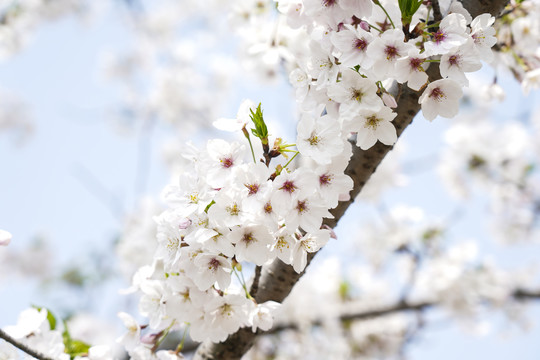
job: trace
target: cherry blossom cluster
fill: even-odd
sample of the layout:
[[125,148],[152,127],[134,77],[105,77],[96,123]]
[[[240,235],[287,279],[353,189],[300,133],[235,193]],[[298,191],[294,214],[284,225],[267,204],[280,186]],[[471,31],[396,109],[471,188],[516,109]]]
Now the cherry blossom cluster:
[[[442,181],[448,186],[452,193],[463,198],[470,198],[479,190],[490,195],[490,210],[493,217],[492,222],[493,233],[498,239],[508,243],[538,238],[539,224],[537,205],[540,198],[537,171],[539,150],[537,145],[538,129],[532,129],[517,121],[508,121],[503,125],[484,120],[473,122],[469,121],[456,123],[446,133],[445,140],[448,146],[445,150],[438,168]],[[476,112],[469,116],[478,117]]]
[[[296,63],[291,65],[290,80],[296,91],[297,100],[304,110],[313,109],[315,105],[324,104],[327,116],[323,119],[328,127],[341,129],[343,139],[351,133],[357,133],[357,145],[366,150],[379,141],[388,145],[393,145],[397,137],[392,121],[397,114],[390,109],[395,106],[395,101],[387,88],[394,80],[416,91],[423,91],[419,100],[425,119],[432,120],[438,115],[445,117],[453,117],[457,114],[463,87],[468,85],[467,73],[479,70],[482,66],[481,60],[490,62],[493,57],[491,48],[496,42],[493,17],[488,14],[483,14],[473,19],[458,1],[454,1],[444,12],[442,19],[434,19],[431,6],[422,4],[408,18],[395,1],[310,1],[290,1],[278,1],[278,9],[284,14],[290,27],[304,31],[303,35],[306,46],[293,49]],[[426,71],[429,65],[439,67],[442,79],[429,82]],[[308,123],[303,123],[301,127],[305,133],[318,134],[318,130]],[[314,116],[319,117],[318,107]]]
[[[149,318],[149,327],[158,332],[167,329],[176,329],[189,322],[191,338],[197,341],[208,339],[216,342],[225,340],[228,335],[245,326],[267,330],[272,326],[272,313],[278,304],[271,302],[256,304],[244,280],[241,263],[246,262],[261,266],[277,259],[291,265],[300,273],[306,266],[308,253],[316,252],[330,239],[331,231],[322,227],[323,219],[332,217],[328,210],[337,206],[339,198],[344,199],[352,188],[352,180],[343,174],[351,148],[335,146],[339,153],[334,156],[322,153],[312,158],[318,162],[295,168],[291,166],[294,155],[287,160],[283,156],[288,152],[298,153],[280,139],[275,139],[273,147],[269,146],[270,142],[260,107],[244,100],[236,119],[219,119],[214,125],[230,130],[242,130],[250,142],[240,143],[216,139],[208,141],[205,149],[193,149],[184,154],[190,160],[176,184],[169,186],[163,195],[170,208],[155,218],[157,225],[157,245],[153,265],[143,267],[135,274],[132,289],[142,292],[139,308],[141,314]],[[255,125],[254,134],[262,146],[252,147],[251,137],[246,129],[251,119]],[[128,351],[132,352],[144,345],[139,343]]]
[[[143,292],[138,310],[149,319],[149,327],[158,331],[176,329],[188,322],[193,340],[223,341],[230,334],[245,326],[267,330],[272,324],[270,313],[275,304],[256,304],[242,278],[240,262],[249,262],[261,267],[277,258],[300,272],[306,267],[308,253],[318,251],[329,239],[330,231],[321,228],[323,219],[332,217],[328,210],[337,206],[338,200],[346,198],[353,181],[343,174],[351,153],[348,136],[356,132],[356,143],[363,149],[368,149],[378,141],[391,146],[398,138],[392,122],[396,115],[390,108],[396,104],[383,85],[393,79],[416,90],[426,87],[420,100],[425,116],[431,120],[437,115],[455,116],[462,87],[468,84],[464,72],[477,71],[481,65],[478,59],[491,56],[493,18],[486,14],[472,21],[460,7],[437,24],[439,30],[434,33],[427,32],[429,19],[417,19],[411,28],[420,27],[421,31],[404,34],[399,8],[392,3],[372,7],[369,2],[319,3],[306,1],[302,3],[280,2],[277,8],[286,13],[289,26],[305,29],[301,36],[309,37],[307,53],[296,53],[297,68],[289,75],[303,108],[313,110],[303,112],[298,124],[297,149],[305,165],[293,169],[289,163],[269,166],[273,158],[283,155],[288,147],[277,138],[272,149],[260,108],[249,102],[243,103],[235,120],[217,120],[216,128],[241,131],[250,140],[246,127],[251,119],[256,127],[251,131],[261,141],[263,153],[256,157],[251,143],[251,158],[246,144],[215,139],[208,142],[204,150],[194,150],[189,157],[191,164],[183,172],[177,185],[168,188],[164,197],[171,207],[156,218],[158,229],[158,243],[153,265],[141,268],[134,276],[134,288]],[[443,79],[428,84],[427,65],[431,60],[440,61]],[[244,292],[231,280],[237,275]],[[141,347],[139,343],[127,350],[132,352]]]
[[124,225],[121,238],[116,246],[116,254],[119,258],[121,270],[126,279],[130,280],[136,271],[141,267],[152,263],[156,247],[155,236],[157,232],[157,225],[152,217],[159,215],[164,210],[154,198],[148,197],[142,198],[134,212],[128,215],[124,221]]
[[[197,11],[196,4],[166,2],[152,11],[138,15],[136,19],[137,32],[135,32],[134,47],[124,52],[109,52],[104,55],[103,74],[118,86],[122,93],[122,103],[115,112],[115,122],[125,131],[133,130],[142,124],[149,127],[157,122],[171,126],[176,129],[175,134],[184,139],[195,132],[209,129],[230,89],[231,80],[236,71],[236,65],[224,51],[215,45],[221,40],[216,35],[224,31],[202,27],[196,31],[192,29],[191,22],[197,20],[213,24],[208,18],[216,14]],[[204,58],[195,56],[202,53],[207,54]],[[141,75],[146,80],[141,85]],[[193,13],[194,19],[188,18]],[[179,38],[178,33],[185,34]]]
[[540,87],[540,49],[539,45],[540,33],[540,2],[536,1],[511,1],[502,15],[500,21],[497,21],[496,28],[497,32],[496,59],[498,63],[511,70],[513,74],[521,83],[524,94],[528,94],[531,89],[536,89]]
[[[489,332],[497,329],[490,329],[482,315],[485,308],[501,312],[514,322],[521,322],[519,308],[510,294],[515,288],[531,280],[524,269],[510,274],[489,261],[477,258],[478,249],[473,242],[464,242],[445,249],[439,245],[433,256],[422,258],[423,264],[416,269],[415,280],[403,275],[410,274],[415,261],[405,252],[388,251],[388,256],[394,254],[394,261],[386,264],[384,268],[376,269],[368,265],[354,264],[344,265],[340,259],[328,258],[311,265],[310,271],[294,289],[282,306],[280,314],[275,321],[278,325],[295,324],[280,333],[260,339],[246,359],[256,359],[264,354],[286,359],[302,357],[305,352],[307,358],[322,359],[338,354],[347,359],[378,359],[382,354],[390,358],[402,352],[412,331],[418,331],[418,319],[422,318],[421,323],[429,326],[429,317],[423,318],[420,312],[392,312],[374,319],[365,318],[341,320],[340,316],[348,314],[360,314],[397,305],[403,301],[410,304],[429,302],[466,325],[468,329]],[[310,297],[310,303],[303,301],[307,293]],[[384,237],[382,232],[373,242]],[[404,225],[404,233],[410,233],[409,229]],[[426,219],[416,221],[416,226]],[[364,254],[355,252],[357,258]],[[272,347],[277,342],[281,345]]]
[[[62,360],[70,360],[70,355],[64,351],[65,349],[64,341],[61,330],[52,328],[51,323],[48,319],[48,313],[47,309],[43,309],[30,308],[20,313],[17,324],[12,326],[8,326],[2,329],[15,339],[22,342],[33,350],[37,351],[50,358]],[[0,357],[7,359],[19,359],[17,350],[7,342],[0,341]],[[25,359],[34,359],[30,355],[25,355]]]

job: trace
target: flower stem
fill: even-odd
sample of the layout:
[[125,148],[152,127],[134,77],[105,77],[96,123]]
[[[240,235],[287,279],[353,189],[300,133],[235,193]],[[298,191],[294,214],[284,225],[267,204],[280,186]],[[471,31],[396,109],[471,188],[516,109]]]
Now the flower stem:
[[366,22],[370,27],[374,29],[380,33],[384,32],[379,28],[371,24]]
[[426,30],[428,28],[438,27],[440,25],[440,21],[436,22],[432,24],[427,25],[425,26]]
[[256,160],[252,143],[250,139],[250,136],[247,130],[244,125],[244,128],[243,126],[242,131],[245,137],[247,138],[251,151],[254,163],[256,164]]
[[394,29],[396,28],[391,18],[386,10],[380,2],[381,1],[376,1],[375,3],[381,8],[387,17],[391,24]]
[[177,321],[173,320],[169,326],[164,330],[162,334],[159,338],[156,343],[153,347],[153,351],[157,350],[157,349],[165,339],[168,335],[171,329],[175,323]]
[[296,151],[295,155],[291,157],[291,159],[282,167],[285,168],[286,168],[299,153],[299,151]]
[[189,324],[188,324],[185,329],[183,334],[181,342],[180,342],[175,351],[176,354],[180,353],[182,350],[184,346],[185,341],[189,328]]
[[245,292],[247,298],[250,299],[252,298],[247,288],[244,277],[242,271],[240,271],[241,277],[236,270],[236,269],[233,268],[233,272],[234,272],[237,278],[241,284]]

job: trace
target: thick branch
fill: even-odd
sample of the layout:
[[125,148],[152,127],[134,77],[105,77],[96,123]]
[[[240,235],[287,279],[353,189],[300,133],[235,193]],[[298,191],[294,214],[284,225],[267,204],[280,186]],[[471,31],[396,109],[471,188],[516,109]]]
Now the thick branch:
[[497,18],[500,14],[509,1],[507,0],[460,0],[463,5],[469,12],[473,18],[483,13],[489,13]]
[[44,360],[54,360],[30,348],[26,345],[20,342],[12,337],[0,328],[0,338],[3,339],[17,348],[23,351],[29,355],[37,359]]
[[[335,219],[328,219],[324,222],[333,229],[374,172],[382,160],[392,148],[379,142],[368,150],[364,151],[354,146],[353,155],[345,173],[353,179],[354,185],[349,201],[339,203],[338,207],[331,211]],[[276,259],[273,263],[263,268],[258,284],[258,289],[255,299],[259,303],[271,300],[282,302],[288,295],[296,283],[304,273],[297,274],[292,267]],[[231,336],[224,342],[215,344],[208,341],[201,344],[193,359],[198,360],[236,360],[241,358],[253,345],[256,335],[250,329],[244,328]],[[420,109],[418,102],[421,93],[414,91],[404,86],[398,98],[397,116],[393,122],[399,137],[405,129],[411,122]],[[496,16],[501,12],[508,0],[463,0],[463,4],[471,13],[473,17],[485,12],[488,12]],[[430,74],[432,80],[439,78],[438,74]],[[315,254],[309,254],[308,264]],[[397,86],[394,92],[397,93]]]

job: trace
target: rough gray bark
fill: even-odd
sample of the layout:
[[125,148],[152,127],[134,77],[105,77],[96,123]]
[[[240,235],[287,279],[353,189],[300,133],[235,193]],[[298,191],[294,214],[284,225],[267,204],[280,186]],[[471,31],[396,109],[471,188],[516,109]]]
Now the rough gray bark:
[[[345,172],[353,179],[354,187],[351,193],[351,200],[341,203],[332,212],[334,219],[328,219],[324,223],[333,228],[349,207],[376,169],[382,160],[393,147],[378,142],[366,152],[354,146],[353,156]],[[258,284],[258,289],[255,299],[259,303],[271,300],[282,302],[288,295],[296,283],[304,273],[297,274],[292,267],[277,259],[268,266],[263,267]],[[257,335],[248,328],[242,328],[223,342],[215,344],[208,341],[201,344],[194,355],[193,360],[238,360],[251,348]],[[397,98],[397,116],[393,122],[399,137],[405,129],[412,121],[420,109],[418,102],[421,92],[416,92],[404,86]],[[488,12],[495,16],[499,15],[509,0],[462,0],[463,5],[474,16]],[[433,70],[429,71],[431,80],[437,79],[439,75]],[[315,254],[311,254],[308,261],[312,259]],[[397,86],[394,91],[398,90]]]

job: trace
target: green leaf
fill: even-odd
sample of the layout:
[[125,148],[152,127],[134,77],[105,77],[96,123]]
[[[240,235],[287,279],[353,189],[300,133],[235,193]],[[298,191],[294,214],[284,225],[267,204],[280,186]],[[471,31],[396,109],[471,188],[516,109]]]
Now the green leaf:
[[70,355],[70,358],[73,359],[78,356],[82,355],[87,354],[90,347],[90,345],[82,341],[74,339],[71,339],[68,343],[65,348],[65,352]]
[[402,16],[402,20],[404,24],[410,24],[412,17],[416,12],[422,3],[422,0],[398,0],[398,1]]
[[64,345],[65,347],[64,352],[70,355],[70,359],[74,359],[75,357],[87,354],[90,347],[90,345],[80,340],[74,339],[72,338],[67,326],[66,322],[64,320],[64,331],[62,334]]
[[252,134],[257,137],[267,143],[268,135],[268,131],[265,123],[263,118],[263,114],[261,108],[261,104],[260,102],[255,112],[250,108],[250,117],[253,122],[255,126],[255,129],[251,129]]

